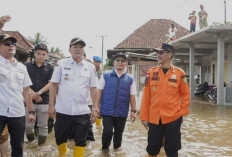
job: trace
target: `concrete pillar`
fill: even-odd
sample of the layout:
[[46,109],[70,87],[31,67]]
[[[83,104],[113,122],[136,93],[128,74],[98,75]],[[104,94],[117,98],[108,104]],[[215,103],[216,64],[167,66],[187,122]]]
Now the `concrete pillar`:
[[225,55],[224,50],[224,38],[220,37],[218,38],[217,47],[217,75],[216,73],[217,77],[217,84],[216,82],[217,88],[217,104],[220,105],[224,105],[224,59]]
[[228,55],[227,60],[228,62],[227,69],[228,67],[227,72],[228,73],[227,76],[228,83],[232,83],[232,46],[230,46],[229,45],[228,50],[227,57]]
[[140,82],[140,69],[139,64],[138,66],[136,62],[135,67],[135,76],[137,81],[136,82],[137,95],[136,98],[136,110],[139,111],[140,109],[141,103],[142,91],[141,93],[139,88]]
[[189,43],[191,44],[188,44],[190,49],[189,50],[189,77],[190,93],[190,97],[191,101],[195,96],[194,94],[195,88],[195,82],[194,78],[195,66],[195,47],[193,43]]

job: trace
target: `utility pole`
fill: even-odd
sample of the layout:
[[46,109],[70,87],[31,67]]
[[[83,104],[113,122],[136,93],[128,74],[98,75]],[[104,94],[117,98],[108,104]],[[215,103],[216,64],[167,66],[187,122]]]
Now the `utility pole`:
[[224,0],[224,7],[225,15],[225,19],[224,23],[226,24],[226,0]]
[[102,65],[103,67],[104,58],[103,60],[104,55],[103,57],[104,47],[104,38],[108,36],[106,35],[101,35],[96,37],[101,37],[102,41]]

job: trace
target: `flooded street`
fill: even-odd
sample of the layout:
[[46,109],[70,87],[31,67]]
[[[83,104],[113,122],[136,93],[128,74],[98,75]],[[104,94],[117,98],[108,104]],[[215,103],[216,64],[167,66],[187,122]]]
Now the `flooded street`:
[[[197,101],[193,101],[190,106],[190,113],[184,120],[182,127],[182,148],[179,152],[179,157],[228,157],[232,156],[232,106],[217,106],[204,103],[200,103]],[[102,127],[97,127],[94,123],[95,142],[88,142],[88,143],[85,149],[85,157],[145,157],[147,154],[145,150],[147,143],[147,133],[146,129],[142,126],[137,115],[137,121],[133,124],[128,120],[124,133],[122,147],[118,150],[113,150],[112,145],[109,152],[101,152],[101,139]],[[37,140],[29,144],[26,140],[24,147],[25,157],[52,157],[58,155],[58,151],[55,142],[54,135],[53,133],[49,135],[47,143],[43,146],[37,148]],[[73,156],[73,143],[69,142],[68,146],[70,150],[67,155],[67,157]],[[166,157],[163,149],[158,157]]]

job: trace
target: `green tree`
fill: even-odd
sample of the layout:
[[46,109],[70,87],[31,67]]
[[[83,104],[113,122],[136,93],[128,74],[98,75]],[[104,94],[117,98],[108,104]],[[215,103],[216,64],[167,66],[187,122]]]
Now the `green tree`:
[[61,53],[62,50],[58,47],[57,48],[51,47],[50,52],[55,53]]
[[111,70],[113,67],[113,60],[112,59],[108,59],[107,57],[106,62],[103,67],[104,67],[105,70]]
[[227,26],[232,24],[232,22],[227,21],[226,23],[218,22],[213,22],[212,24],[213,26],[217,26],[222,27]]
[[34,45],[43,44],[47,44],[48,43],[46,38],[42,35],[40,34],[42,33],[37,32],[34,37],[35,38],[29,37],[29,39]]

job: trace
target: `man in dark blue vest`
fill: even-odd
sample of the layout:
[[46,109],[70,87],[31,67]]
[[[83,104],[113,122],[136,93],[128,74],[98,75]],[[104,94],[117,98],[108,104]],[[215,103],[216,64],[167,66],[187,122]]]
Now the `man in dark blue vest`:
[[113,145],[114,149],[121,147],[122,137],[129,110],[129,103],[131,104],[131,108],[130,117],[133,123],[136,118],[136,109],[135,111],[136,103],[135,97],[136,91],[136,86],[133,77],[124,70],[127,65],[127,59],[125,53],[117,53],[114,58],[114,69],[109,71],[105,71],[99,82],[98,87],[98,95],[97,102],[100,107],[100,99],[101,101],[101,105],[100,109],[103,120],[102,148],[102,150],[108,150],[113,136]]

